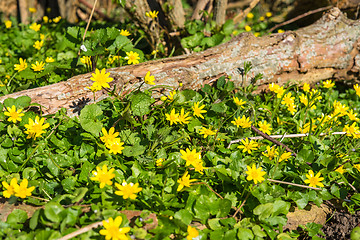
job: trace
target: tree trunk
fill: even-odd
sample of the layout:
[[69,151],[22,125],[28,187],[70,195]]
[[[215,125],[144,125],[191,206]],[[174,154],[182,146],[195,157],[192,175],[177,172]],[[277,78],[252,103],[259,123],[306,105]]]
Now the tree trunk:
[[[296,31],[270,35],[261,38],[257,38],[248,33],[241,34],[229,42],[199,53],[146,62],[107,70],[114,79],[110,87],[116,85],[117,89],[123,89],[122,95],[140,86],[143,82],[143,78],[149,70],[156,79],[156,85],[166,85],[178,88],[181,81],[183,88],[199,89],[205,84],[209,84],[216,81],[218,77],[231,75],[234,82],[238,86],[251,84],[251,77],[259,73],[263,73],[263,78],[255,83],[259,90],[265,89],[269,83],[275,82],[281,85],[290,82],[299,84],[304,82],[311,83],[330,78],[349,81],[359,80],[360,58],[360,21],[349,20],[342,14],[338,8],[333,8],[314,24]],[[93,94],[86,88],[92,85],[91,73],[75,76],[66,81],[43,87],[23,91],[1,97],[0,102],[10,97],[14,98],[25,95],[31,97],[32,101],[45,106],[44,113],[49,114],[54,113],[62,107],[69,108],[72,102],[82,97],[93,99]],[[253,67],[248,78],[243,80],[237,69],[244,66],[244,61],[251,62]],[[96,101],[103,99],[108,96],[106,91],[98,91],[96,95]],[[141,88],[147,88],[151,86],[145,84]],[[159,91],[163,88],[159,86]]]

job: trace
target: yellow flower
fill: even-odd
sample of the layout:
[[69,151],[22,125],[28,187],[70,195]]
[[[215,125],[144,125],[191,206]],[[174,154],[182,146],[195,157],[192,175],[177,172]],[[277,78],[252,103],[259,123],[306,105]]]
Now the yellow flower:
[[250,19],[253,19],[254,18],[254,14],[250,12],[251,13],[248,13],[246,17]]
[[251,31],[251,27],[247,25],[245,27],[245,31],[247,31],[247,32]]
[[264,15],[263,17],[262,15],[259,19],[259,21],[264,21],[265,19]]
[[343,165],[339,167],[334,171],[341,173],[339,174],[343,174],[347,171],[344,169],[343,170],[344,165]]
[[16,108],[13,104],[12,107],[7,107],[7,112],[4,112],[4,115],[10,117],[7,120],[7,121],[15,123],[18,121],[20,122],[21,121],[21,117],[24,116],[24,113],[20,113],[22,112],[22,109],[20,109],[16,110]]
[[244,141],[244,139],[241,139],[241,143],[244,145],[239,145],[238,147],[239,149],[243,149],[243,152],[247,152],[247,153],[251,154],[251,151],[254,150],[254,151],[257,150],[258,145],[255,141],[251,140],[249,141],[248,137],[247,139],[246,137]]
[[179,185],[177,189],[177,191],[181,191],[184,187],[190,187],[192,181],[193,182],[197,180],[198,179],[191,179],[190,181],[190,176],[189,176],[187,171],[186,171],[183,176],[179,179],[176,181],[180,184]]
[[268,134],[269,136],[271,133],[272,128],[271,126],[269,122],[268,124],[266,120],[263,121],[258,123],[259,129],[261,131],[264,133]]
[[162,167],[163,165],[164,159],[162,158],[160,158],[156,160],[156,166],[158,167]]
[[48,16],[43,16],[43,21],[44,23],[48,23],[49,21],[49,20]]
[[201,103],[197,102],[195,103],[194,104],[192,108],[193,111],[193,115],[201,118],[204,119],[204,116],[203,118],[202,113],[206,113],[208,111],[202,109],[206,106],[204,105],[199,106],[199,104]]
[[121,29],[120,31],[120,35],[125,36],[129,36],[130,34],[131,33],[127,30],[125,30]]
[[232,123],[238,127],[241,126],[239,127],[246,128],[250,128],[252,123],[249,118],[250,117],[246,118],[245,116],[242,116],[242,118],[238,117],[239,118],[235,118],[233,119],[235,120],[230,122]]
[[291,152],[286,152],[284,153],[280,156],[279,161],[280,162],[284,160],[287,161],[291,156]]
[[115,138],[112,142],[108,142],[106,145],[106,147],[109,149],[109,153],[117,154],[117,153],[121,154],[123,149],[124,149],[123,144],[124,146],[124,142],[123,141],[122,143],[120,138]]
[[357,164],[353,165],[353,167],[355,167],[360,173],[360,164]]
[[290,106],[294,104],[294,101],[295,97],[290,96],[292,95],[291,92],[287,93],[283,98],[283,99],[281,103],[287,106]]
[[277,32],[279,33],[283,33],[286,32],[282,29],[278,29]]
[[202,127],[202,130],[201,128],[199,134],[205,135],[204,136],[205,139],[207,136],[215,135],[216,133],[216,129],[215,131],[211,130],[211,127],[208,129],[204,127]]
[[122,222],[122,218],[121,216],[117,216],[114,221],[113,217],[112,219],[111,217],[107,220],[102,221],[104,229],[102,229],[98,232],[102,235],[104,235],[106,240],[111,240],[109,239],[116,240],[128,240],[128,238],[126,234],[127,233],[130,231],[130,227],[126,227],[120,228],[120,226]]
[[38,12],[37,11],[36,8],[29,8],[29,12],[34,13]]
[[51,57],[47,57],[45,60],[45,62],[50,63],[54,62],[55,60]]
[[261,35],[260,32],[255,32],[254,35],[255,37],[259,37]]
[[139,58],[140,60],[139,54],[137,52],[129,51],[131,52],[126,52],[127,57],[126,55],[125,59],[128,59],[128,64],[138,64],[139,62]]
[[203,161],[201,160],[198,161],[191,164],[194,166],[195,171],[200,172],[198,173],[203,174],[203,170],[206,169],[203,165]]
[[61,16],[59,16],[57,17],[52,19],[53,22],[56,23],[57,23],[61,20]]
[[265,180],[263,176],[267,173],[263,171],[262,172],[262,167],[256,168],[255,164],[253,164],[252,167],[248,166],[247,167],[248,171],[244,172],[247,174],[247,178],[245,178],[249,181],[253,180],[255,184],[260,183]]
[[347,115],[351,121],[356,121],[356,122],[360,120],[356,117],[357,113],[354,113],[352,108],[348,113],[347,111]]
[[323,87],[326,88],[331,88],[336,84],[330,80],[325,80],[327,81],[323,82]]
[[180,150],[181,156],[181,158],[185,160],[186,162],[186,166],[188,166],[193,165],[193,166],[197,165],[198,162],[201,161],[201,154],[200,152],[196,152],[196,149],[193,149],[191,152],[189,148],[187,148],[186,151],[182,150]]
[[274,146],[270,148],[270,146],[267,146],[266,148],[266,152],[263,152],[262,154],[267,157],[271,160],[275,157],[279,155],[278,151],[277,150],[275,146],[274,148]]
[[35,22],[31,24],[29,28],[37,32],[40,30],[41,26],[41,24],[38,24]]
[[[310,122],[309,122],[305,124],[304,124],[302,128],[299,128],[300,132],[304,134],[305,133],[309,133],[310,129]],[[311,128],[312,133],[316,128],[316,125],[314,124],[312,124],[312,130]]]
[[356,122],[354,122],[350,127],[348,124],[344,126],[343,131],[347,133],[347,136],[353,136],[355,138],[360,138],[360,131],[358,126],[356,126]]
[[199,234],[199,233],[195,227],[191,227],[189,224],[187,228],[188,235],[187,238],[186,236],[187,240],[192,240],[200,235]]
[[115,191],[115,194],[121,196],[123,196],[123,199],[127,199],[129,198],[133,200],[136,199],[137,195],[135,195],[143,189],[140,186],[139,188],[139,183],[129,183],[129,184],[124,181],[123,182],[121,185],[117,183],[115,183],[115,185],[118,189],[118,191]]
[[289,110],[291,114],[294,115],[296,111],[296,105],[294,104],[292,104],[288,106],[288,112]]
[[269,18],[273,15],[272,14],[271,12],[268,12],[264,15],[267,15],[265,16]]
[[318,186],[320,187],[324,187],[323,183],[320,182],[325,179],[322,177],[320,177],[321,173],[320,172],[315,175],[314,176],[314,172],[311,170],[309,170],[309,174],[306,174],[307,179],[305,180],[304,181],[304,182],[309,184],[310,187],[314,187]]
[[44,40],[45,36],[44,34],[40,34],[40,39],[43,40]]
[[14,70],[16,70],[20,72],[21,71],[25,70],[27,67],[26,58],[24,61],[21,57],[19,60],[19,64],[15,64],[14,66]]
[[13,195],[15,195],[15,188],[19,187],[18,186],[16,177],[15,179],[14,177],[10,182],[10,186],[7,182],[3,181],[2,184],[3,186],[6,190],[3,191],[3,195],[5,198],[9,198]]
[[182,108],[179,116],[178,117],[178,122],[181,124],[188,124],[190,119],[191,119],[191,117],[187,115],[189,115],[189,112],[185,113],[184,114],[184,109]]
[[104,136],[100,137],[100,140],[106,144],[104,145],[106,145],[110,144],[109,145],[114,141],[115,141],[116,138],[119,134],[119,132],[115,132],[115,128],[113,127],[110,128],[108,134],[105,128],[101,128],[103,129],[101,130]]
[[242,107],[240,108],[244,108],[245,107],[241,105],[243,105],[247,102],[245,100],[244,102],[241,98],[240,101],[237,97],[233,97],[234,102],[236,105]]
[[172,109],[170,114],[165,114],[166,118],[166,120],[170,121],[170,125],[174,124],[174,123],[176,124],[179,120],[179,113],[178,115],[175,111],[175,109]]
[[24,178],[20,184],[21,185],[14,185],[15,196],[18,197],[23,198],[27,198],[25,197],[30,196],[32,195],[31,193],[35,188],[35,186],[28,188],[28,180]]
[[81,63],[82,63],[88,66],[92,66],[92,64],[91,57],[89,56],[84,56],[80,58]]
[[91,88],[97,91],[101,90],[103,88],[110,88],[109,84],[107,83],[113,81],[113,78],[109,77],[110,73],[106,73],[106,69],[104,67],[101,71],[101,72],[97,69],[96,68],[95,73],[92,73],[92,78],[91,76],[90,80],[94,81],[94,82]]
[[150,71],[148,71],[145,76],[144,79],[145,83],[151,85],[155,85],[154,80],[155,82],[155,77],[150,75]]
[[152,55],[154,55],[160,51],[158,50],[153,50],[151,54]]
[[43,45],[43,41],[36,41],[33,46],[35,49],[40,50]]
[[7,28],[11,28],[12,24],[13,23],[9,20],[5,21],[5,27]]
[[334,109],[333,116],[338,115],[340,117],[347,115],[347,110],[350,108],[348,107],[344,104],[342,104],[336,100],[333,103]]
[[100,188],[104,188],[106,184],[107,185],[111,186],[113,182],[110,180],[112,179],[116,176],[115,175],[113,172],[116,170],[113,168],[112,168],[108,170],[106,165],[105,163],[102,167],[102,170],[100,167],[96,167],[96,171],[92,171],[92,175],[93,173],[94,177],[89,178],[94,181],[99,181],[100,183]]
[[360,97],[360,87],[357,83],[355,86],[354,84],[354,88],[355,90],[357,95]]
[[32,67],[31,68],[35,71],[40,71],[44,70],[45,62],[44,64],[41,60],[40,64],[37,60],[35,64],[31,64]]
[[305,92],[309,92],[310,90],[310,85],[308,83],[304,83],[303,88],[303,89]]
[[272,83],[270,84],[269,85],[269,90],[276,93],[278,92],[278,90],[280,87],[278,84]]
[[159,12],[154,10],[155,11],[146,12],[145,15],[150,18],[155,19],[157,16]]
[[28,134],[27,138],[34,138],[34,140],[38,137],[40,137],[42,133],[46,133],[45,132],[44,130],[50,126],[49,122],[44,124],[45,119],[43,118],[40,119],[39,116],[36,116],[34,122],[30,117],[29,119],[29,123],[24,125],[27,129],[24,133]]

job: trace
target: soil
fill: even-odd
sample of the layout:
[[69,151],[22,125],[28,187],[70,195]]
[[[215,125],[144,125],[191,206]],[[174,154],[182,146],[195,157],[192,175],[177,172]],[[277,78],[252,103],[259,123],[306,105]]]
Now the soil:
[[350,234],[354,227],[355,228],[359,223],[360,225],[360,211],[356,212],[355,214],[351,214],[345,211],[334,211],[334,212],[330,214],[329,213],[327,218],[328,220],[322,229],[326,237],[326,240],[346,240],[350,239]]

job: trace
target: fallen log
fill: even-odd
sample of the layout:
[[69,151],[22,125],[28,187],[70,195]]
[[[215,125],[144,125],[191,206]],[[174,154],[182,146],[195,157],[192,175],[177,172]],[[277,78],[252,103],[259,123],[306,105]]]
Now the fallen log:
[[[257,38],[247,33],[241,34],[229,42],[198,53],[145,62],[140,64],[108,69],[107,71],[114,80],[110,84],[113,88],[115,84],[117,89],[123,89],[123,94],[141,86],[143,78],[149,70],[156,77],[155,85],[166,85],[178,88],[180,83],[184,84],[181,88],[199,89],[205,84],[212,84],[218,77],[231,75],[234,82],[238,86],[251,84],[251,77],[259,73],[263,73],[263,78],[255,83],[259,90],[265,89],[268,84],[273,82],[283,85],[290,81],[294,83],[312,83],[331,78],[336,80],[359,81],[360,57],[360,20],[350,20],[337,8],[332,8],[317,22],[307,27],[294,31]],[[93,93],[86,88],[92,85],[91,73],[71,77],[66,81],[39,88],[27,90],[7,95],[0,98],[1,103],[8,97],[14,98],[26,95],[32,98],[32,101],[44,105],[44,114],[53,114],[62,107],[69,108],[73,101],[83,97],[93,99]],[[236,68],[243,67],[244,62],[251,62],[253,67],[248,78],[243,80]],[[96,93],[96,101],[102,100],[108,96],[108,92],[103,90]],[[142,88],[154,87],[144,84]]]

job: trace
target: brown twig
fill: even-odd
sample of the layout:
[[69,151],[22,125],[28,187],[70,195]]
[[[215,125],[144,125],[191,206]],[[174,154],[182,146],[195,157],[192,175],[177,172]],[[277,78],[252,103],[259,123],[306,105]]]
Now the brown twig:
[[234,213],[232,217],[235,218],[237,214],[238,213],[239,213],[242,207],[243,207],[247,200],[250,194],[250,191],[249,191],[246,196],[244,200],[241,204],[237,209],[235,213]]
[[284,147],[288,152],[292,152],[295,156],[295,158],[297,154],[286,145],[285,144],[280,142],[266,134],[261,131],[254,126],[252,124],[251,128],[252,130],[263,137],[263,138],[268,140],[276,144],[276,145]]
[[285,25],[289,24],[307,16],[323,11],[327,10],[333,7],[334,6],[326,6],[328,7],[324,7],[320,8],[310,11],[307,12],[289,20],[282,23],[276,25],[270,29],[269,28],[268,33],[270,33],[274,31],[276,29]]
[[[94,13],[96,4],[97,4],[97,0],[95,0],[90,16],[85,30],[84,33],[82,40],[84,42],[86,34],[90,24],[93,14]],[[79,49],[78,53],[78,57],[80,55],[81,49]]]
[[97,222],[86,226],[76,231],[66,235],[58,239],[59,240],[66,240],[71,239],[81,234],[89,231],[94,228],[96,228],[103,225],[102,221],[98,222]]
[[304,185],[292,183],[283,181],[276,180],[270,179],[266,179],[271,182],[285,184],[299,187],[303,188],[307,188],[315,190],[323,190],[320,188],[312,187]]
[[243,11],[242,11],[233,18],[234,23],[239,23],[244,17],[245,16],[260,2],[260,0],[253,0],[250,4],[248,8],[247,8]]

